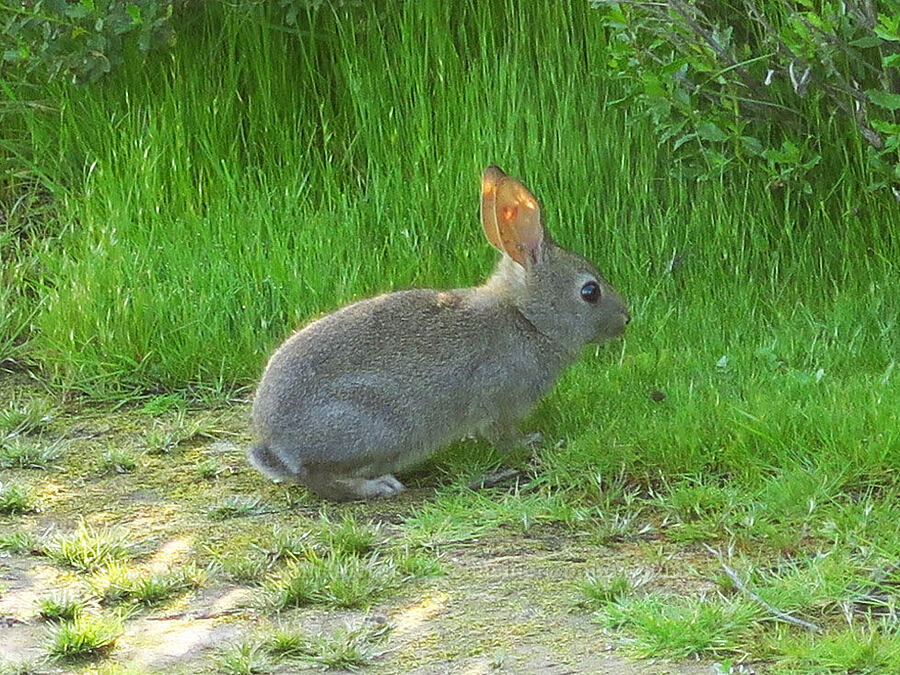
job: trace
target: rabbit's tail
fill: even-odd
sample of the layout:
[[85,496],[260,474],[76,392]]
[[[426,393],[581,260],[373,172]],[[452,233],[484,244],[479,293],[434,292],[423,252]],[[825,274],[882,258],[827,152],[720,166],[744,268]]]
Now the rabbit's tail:
[[249,462],[258,470],[270,478],[275,481],[297,481],[300,477],[299,472],[294,470],[275,452],[268,445],[258,445],[248,448],[246,455]]

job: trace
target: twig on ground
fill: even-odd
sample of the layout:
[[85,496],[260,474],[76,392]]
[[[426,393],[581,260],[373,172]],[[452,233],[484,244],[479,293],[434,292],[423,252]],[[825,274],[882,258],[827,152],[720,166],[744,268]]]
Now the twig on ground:
[[514,478],[523,478],[527,476],[527,472],[522,470],[512,469],[506,469],[495,473],[485,475],[478,479],[469,483],[468,488],[472,490],[484,489],[493,487],[501,483],[506,482]]
[[245,613],[249,610],[245,609],[236,609],[238,608],[209,613],[193,614],[187,611],[178,613],[160,616],[154,616],[148,617],[148,620],[155,621],[162,621],[186,619],[197,620],[208,620],[236,614]]
[[776,618],[782,621],[793,624],[814,632],[821,632],[823,628],[815,624],[782,611],[768,603],[757,594],[748,588],[735,571],[725,563],[724,559],[721,553],[715,549],[704,543],[703,546],[716,557],[720,565],[739,591],[760,605]]

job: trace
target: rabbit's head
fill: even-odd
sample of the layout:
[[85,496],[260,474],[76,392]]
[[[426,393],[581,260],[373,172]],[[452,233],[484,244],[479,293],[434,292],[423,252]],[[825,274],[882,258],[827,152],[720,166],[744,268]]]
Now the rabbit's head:
[[481,216],[487,238],[503,255],[490,284],[508,295],[522,315],[543,335],[566,349],[576,349],[588,342],[599,342],[622,335],[631,318],[621,297],[588,260],[555,244],[543,224],[537,199],[521,182],[505,174],[497,167],[491,166],[483,173]]

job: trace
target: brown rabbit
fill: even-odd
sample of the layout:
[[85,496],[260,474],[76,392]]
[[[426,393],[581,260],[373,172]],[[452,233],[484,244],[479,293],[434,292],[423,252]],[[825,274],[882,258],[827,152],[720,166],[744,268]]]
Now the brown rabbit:
[[420,462],[445,445],[475,433],[504,448],[522,440],[516,424],[527,415],[565,367],[576,359],[584,345],[621,335],[631,318],[620,296],[587,260],[556,245],[543,225],[538,201],[522,183],[492,165],[483,173],[481,216],[486,237],[502,254],[494,274],[481,286],[452,290],[407,290],[360,301],[315,321],[294,334],[272,355],[258,388],[251,413],[258,443],[247,452],[250,463],[273,479],[297,481],[324,498],[340,500],[387,497],[405,490],[393,473]]

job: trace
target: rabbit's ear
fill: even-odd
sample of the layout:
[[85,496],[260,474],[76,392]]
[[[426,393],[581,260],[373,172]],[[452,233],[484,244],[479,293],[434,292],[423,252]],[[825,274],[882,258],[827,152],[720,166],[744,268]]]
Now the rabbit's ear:
[[496,166],[490,166],[483,172],[482,181],[481,220],[486,235],[491,244],[500,251],[504,250],[499,230],[495,211],[496,195],[499,184],[508,176]]
[[545,232],[541,221],[539,205],[534,195],[518,180],[507,176],[498,184],[495,195],[494,212],[502,250],[523,267],[528,267],[537,262],[545,242]]

